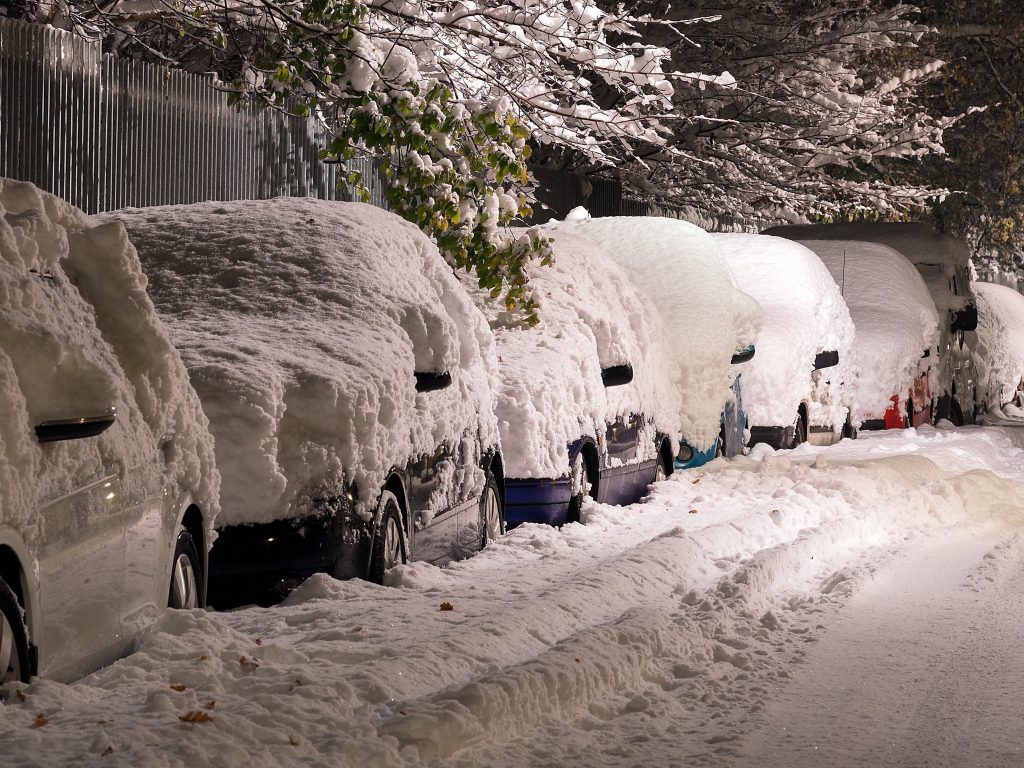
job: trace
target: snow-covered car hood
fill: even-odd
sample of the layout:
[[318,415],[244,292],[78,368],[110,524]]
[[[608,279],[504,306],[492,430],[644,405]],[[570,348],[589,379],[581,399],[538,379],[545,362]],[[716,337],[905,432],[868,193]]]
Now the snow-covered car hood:
[[[761,426],[788,425],[794,421],[801,401],[809,402],[811,424],[841,427],[848,411],[844,402],[843,381],[851,398],[855,380],[851,356],[854,339],[854,329],[848,308],[832,275],[814,252],[794,241],[766,235],[714,233],[713,237],[731,268],[741,289],[755,298],[762,307],[764,322],[757,340],[756,353],[743,375],[743,405],[751,424]],[[839,352],[839,365],[831,369],[815,383],[811,377],[817,353],[835,350]]]
[[[61,496],[95,479],[95,467],[123,462],[127,468],[154,462],[163,437],[173,436],[175,450],[165,452],[165,489],[171,502],[191,500],[201,505],[210,530],[217,511],[219,477],[215,467],[213,438],[180,358],[146,293],[146,281],[135,253],[120,224],[99,224],[66,202],[27,183],[0,178],[0,397],[3,401],[3,417],[0,421],[0,522],[20,531],[28,544],[46,528],[33,522],[38,503]],[[113,427],[86,441],[40,444],[31,428],[42,421],[99,414],[114,406],[118,415]]]
[[[393,214],[368,205],[293,198],[122,210],[110,215],[124,222],[141,255],[155,304],[171,328],[210,421],[223,480],[221,524],[259,523],[309,514],[317,499],[339,494],[344,482],[357,484],[360,513],[367,516],[389,471],[448,443],[477,452],[499,444],[491,397],[496,365],[491,332],[432,243],[417,228]],[[447,389],[417,394],[413,372],[450,372],[453,382]],[[471,477],[451,477],[452,487],[483,488],[483,471],[470,469]]]
[[679,417],[684,438],[699,451],[711,446],[719,434],[721,413],[726,402],[733,397],[730,387],[737,372],[731,364],[732,354],[754,343],[761,326],[761,311],[756,301],[736,287],[734,277],[711,236],[699,227],[684,221],[659,217],[618,217],[590,218],[583,209],[576,209],[562,222],[551,222],[542,231],[562,231],[586,238],[600,246],[642,292],[642,302],[658,308],[670,335],[665,342],[673,361],[674,386],[679,395]]
[[[657,427],[676,441],[679,437],[679,393],[672,385],[674,361],[665,343],[668,335],[661,318],[642,297],[622,270],[592,243],[564,232],[543,232],[550,239],[554,262],[551,266],[532,265],[529,274],[534,298],[539,306],[540,323],[531,329],[474,285],[471,277],[463,279],[469,292],[488,317],[495,334],[500,382],[496,407],[508,477],[561,477],[569,468],[567,445],[582,436],[603,434],[605,424],[639,412],[653,418]],[[635,376],[630,384],[604,388],[601,377],[602,368],[630,363]],[[650,441],[642,441],[640,459],[656,457],[653,434]]]
[[840,286],[855,327],[853,362],[860,373],[852,415],[855,426],[868,419],[882,418],[894,394],[904,396],[917,376],[930,368],[931,359],[921,359],[925,350],[934,353],[939,337],[937,312],[929,291],[917,269],[900,253],[885,245],[855,241],[803,240],[802,244],[817,254]]
[[992,408],[999,408],[1012,400],[1024,374],[1024,296],[1009,287],[989,283],[975,282],[971,284],[978,301],[978,343],[975,356],[979,375],[979,394],[987,398],[987,405]]

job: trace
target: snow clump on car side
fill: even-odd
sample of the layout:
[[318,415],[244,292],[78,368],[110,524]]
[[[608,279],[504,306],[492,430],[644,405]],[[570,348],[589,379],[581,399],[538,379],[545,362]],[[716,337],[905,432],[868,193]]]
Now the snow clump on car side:
[[[0,520],[24,531],[28,540],[41,532],[30,522],[37,506],[96,479],[96,467],[122,462],[129,467],[153,462],[162,437],[173,435],[175,449],[165,453],[167,490],[174,501],[190,497],[201,505],[210,530],[217,511],[219,478],[214,465],[213,440],[180,358],[146,294],[146,280],[122,227],[116,224],[100,224],[66,202],[27,183],[0,179],[0,392],[5,408],[0,430]],[[112,406],[118,410],[116,424],[95,438],[39,444],[33,430],[39,422],[99,415]]]
[[[672,384],[672,358],[666,344],[670,341],[660,316],[640,294],[623,271],[591,242],[564,232],[540,232],[552,239],[553,265],[532,264],[530,280],[539,309],[540,323],[532,329],[477,287],[472,276],[463,279],[466,288],[486,314],[494,332],[499,358],[499,385],[496,406],[508,477],[562,477],[569,471],[567,445],[584,435],[603,435],[607,424],[640,412],[653,419],[657,429],[677,441],[679,437],[679,392]],[[607,388],[602,385],[601,369],[631,363],[635,375],[631,383]],[[637,462],[656,458],[655,434],[647,428],[639,435]]]
[[[481,451],[499,443],[490,393],[496,365],[491,333],[433,244],[417,228],[389,212],[366,205],[308,199],[282,198],[123,210],[111,214],[124,222],[140,253],[157,307],[170,327],[210,420],[222,477],[222,526],[302,517],[314,511],[316,500],[339,495],[343,481],[357,484],[360,514],[368,519],[390,468],[435,451],[442,442],[467,452],[466,476],[449,472],[430,505],[433,511],[483,490]],[[452,385],[439,391],[416,393],[413,371],[451,373]],[[418,522],[427,523],[430,510]]]
[[[819,256],[841,288],[855,327],[853,362],[860,372],[852,417],[855,426],[866,420],[882,418],[894,394],[904,398],[919,374],[930,369],[939,337],[938,316],[934,302],[920,273],[902,254],[885,245],[860,241],[806,240],[801,243]],[[926,351],[931,351],[931,358],[921,358]]]
[[1012,401],[1024,375],[1024,296],[1009,287],[990,283],[974,282],[972,286],[978,301],[978,344],[975,357],[978,367],[979,397],[987,396],[989,408],[999,408]]
[[679,399],[679,418],[684,438],[699,451],[708,449],[719,435],[721,413],[726,402],[733,397],[729,388],[738,372],[731,364],[732,354],[754,343],[761,326],[761,309],[755,300],[737,288],[732,274],[710,234],[686,221],[657,217],[614,217],[590,218],[584,208],[572,210],[564,222],[550,222],[544,231],[564,231],[590,240],[602,248],[625,272],[642,293],[641,303],[655,308],[663,316],[668,335],[664,337],[666,353],[658,363],[669,368]]
[[[757,339],[757,351],[742,379],[743,406],[752,425],[787,425],[792,423],[801,401],[808,401],[810,424],[841,428],[846,417],[843,387],[845,381],[847,399],[851,397],[856,378],[850,362],[855,329],[835,279],[815,253],[798,243],[770,235],[714,233],[714,238],[738,280],[739,285],[759,302],[764,313],[764,324]],[[826,351],[839,351],[839,365],[824,372],[817,383],[813,382],[811,373],[816,354]]]

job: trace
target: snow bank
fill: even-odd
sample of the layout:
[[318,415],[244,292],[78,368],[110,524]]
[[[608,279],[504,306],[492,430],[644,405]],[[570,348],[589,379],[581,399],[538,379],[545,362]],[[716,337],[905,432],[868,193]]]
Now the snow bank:
[[920,274],[900,253],[885,245],[855,241],[803,240],[802,244],[817,253],[841,288],[856,331],[852,362],[860,372],[852,415],[855,426],[868,419],[882,418],[894,393],[903,400],[918,374],[929,370],[930,359],[921,357],[926,350],[934,353],[939,337],[938,314],[930,294]]
[[721,411],[732,395],[729,389],[737,371],[730,365],[732,354],[754,342],[761,325],[761,313],[756,301],[736,288],[734,278],[711,236],[695,225],[680,220],[657,217],[612,217],[591,219],[584,209],[576,209],[563,221],[546,224],[547,231],[562,231],[586,238],[599,245],[618,264],[643,293],[661,313],[671,335],[665,340],[673,363],[674,384],[681,397],[679,414],[684,438],[699,451],[711,446],[719,434]]
[[[181,361],[146,292],[146,279],[121,225],[97,224],[76,208],[30,184],[3,179],[0,183],[0,393],[6,406],[0,429],[0,522],[23,532],[29,545],[41,531],[34,516],[37,506],[96,479],[96,467],[123,463],[127,468],[167,461],[165,481],[169,501],[182,502],[189,496],[201,505],[211,530],[217,510],[219,477],[214,465],[213,438]],[[42,421],[100,415],[113,405],[117,410],[117,422],[96,438],[39,445],[33,427]],[[164,435],[173,434],[176,450],[158,457],[156,449]]]
[[[678,440],[680,395],[672,383],[671,355],[666,345],[667,333],[660,315],[650,307],[629,280],[625,273],[590,242],[561,231],[551,236],[554,263],[549,266],[532,265],[530,283],[539,308],[540,324],[526,328],[517,315],[509,314],[468,276],[463,281],[468,292],[489,318],[498,350],[499,383],[496,408],[507,477],[563,477],[569,469],[567,445],[584,435],[604,435],[606,424],[639,412],[653,418],[657,428]],[[600,377],[602,368],[629,363],[635,374],[630,384],[605,388]],[[637,462],[657,456],[654,432],[640,436]]]
[[972,286],[978,301],[978,343],[975,356],[979,377],[979,388],[987,400],[989,408],[997,409],[1013,400],[1017,394],[1024,378],[1024,296],[1011,288],[995,284],[975,282]]
[[[789,425],[794,422],[800,402],[808,403],[810,424],[842,428],[856,378],[851,359],[855,332],[850,313],[835,281],[819,257],[803,245],[783,238],[751,234],[713,234],[714,239],[732,270],[740,288],[758,301],[764,314],[763,325],[757,339],[757,352],[743,376],[743,404],[751,424],[761,426]],[[815,356],[821,351],[839,351],[839,365],[812,377]]]
[[[492,335],[435,248],[420,231],[393,214],[362,204],[284,198],[123,210],[110,215],[125,224],[148,272],[153,300],[170,327],[210,420],[223,479],[221,524],[266,522],[310,513],[314,500],[339,492],[344,478],[360,489],[360,511],[367,516],[388,471],[445,443],[456,446],[468,435],[469,460],[479,459],[479,446],[492,447],[498,442],[490,391],[495,364]],[[416,394],[413,371],[450,372],[454,383],[445,390]],[[458,478],[435,499],[439,506],[457,491],[480,492],[484,473],[470,469],[470,477]]]
[[[585,525],[519,527],[474,557],[442,569],[416,562],[395,569],[406,587],[397,589],[315,575],[280,607],[220,613],[169,611],[147,632],[137,653],[70,686],[43,680],[10,686],[0,722],[0,749],[11,764],[22,766],[98,765],[367,766],[672,765],[682,753],[715,765],[787,683],[793,665],[835,620],[835,612],[893,556],[918,551],[935,538],[953,532],[963,539],[1019,535],[1024,520],[1024,454],[1008,442],[1009,429],[919,429],[869,435],[819,451],[811,448],[709,465],[655,485],[646,503],[624,507],[587,503]],[[909,656],[905,665],[935,661]]]

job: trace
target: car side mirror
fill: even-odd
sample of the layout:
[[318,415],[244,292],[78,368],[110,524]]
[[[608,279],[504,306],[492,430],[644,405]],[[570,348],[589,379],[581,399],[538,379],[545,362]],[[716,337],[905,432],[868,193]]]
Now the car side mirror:
[[35,430],[38,442],[42,443],[85,438],[99,435],[113,425],[117,416],[116,408],[111,407],[107,412],[99,415],[68,419],[44,421],[35,426]]
[[965,308],[954,313],[951,323],[951,331],[972,331],[976,330],[978,322],[978,316],[977,307],[973,304],[968,304]]
[[601,374],[602,382],[605,387],[612,387],[624,385],[632,382],[634,376],[632,366],[627,363],[602,369]]
[[429,392],[444,389],[450,386],[452,382],[452,378],[450,373],[446,371],[444,372],[415,372],[415,388],[417,392]]
[[748,362],[755,356],[755,349],[754,345],[749,345],[742,350],[732,355],[731,362],[732,365],[736,365]]
[[839,354],[837,350],[819,352],[816,356],[814,363],[814,370],[818,370],[836,366],[839,362]]

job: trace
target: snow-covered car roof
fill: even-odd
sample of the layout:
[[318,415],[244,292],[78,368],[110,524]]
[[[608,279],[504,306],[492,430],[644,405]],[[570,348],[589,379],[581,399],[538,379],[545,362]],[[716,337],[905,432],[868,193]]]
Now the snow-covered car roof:
[[698,450],[706,450],[718,437],[723,406],[733,395],[729,388],[736,374],[730,362],[734,353],[755,342],[761,323],[761,311],[756,301],[736,287],[734,278],[714,239],[700,227],[681,220],[658,217],[614,217],[590,218],[584,209],[576,209],[562,222],[550,222],[542,231],[563,231],[587,238],[602,247],[659,310],[671,335],[666,344],[675,363],[675,385],[680,394],[680,419],[684,438]]
[[963,241],[949,235],[935,231],[929,224],[922,222],[878,222],[860,221],[822,224],[789,225],[770,228],[764,233],[796,240],[849,240],[875,242],[888,246],[899,252],[918,268],[923,276],[938,310],[942,311],[963,309],[967,302],[968,285],[962,286],[960,296],[954,295],[948,280],[953,277],[958,269],[967,269],[970,259],[969,249]]
[[[678,440],[679,394],[672,385],[673,361],[664,341],[667,335],[660,315],[649,306],[624,273],[593,243],[564,232],[543,232],[550,239],[554,262],[549,266],[533,265],[529,277],[539,309],[540,323],[531,329],[465,278],[466,288],[489,318],[497,345],[500,384],[496,404],[507,477],[563,477],[569,468],[567,445],[582,436],[603,434],[605,424],[632,413],[643,413],[654,418],[658,428]],[[607,388],[602,384],[601,369],[629,363],[635,371],[632,383]]]
[[[219,477],[215,467],[213,441],[198,400],[179,357],[146,292],[146,281],[135,253],[120,224],[99,224],[66,202],[27,183],[0,178],[0,395],[3,401],[3,417],[0,421],[0,522],[26,533],[26,539],[44,532],[37,524],[26,527],[40,501],[55,499],[95,479],[95,467],[123,461],[128,468],[153,461],[155,449],[165,435],[174,435],[175,451],[166,453],[165,490],[175,502],[193,501],[200,505],[211,531],[217,508]],[[106,412],[112,406],[116,408],[116,423],[103,433],[83,441],[40,444],[31,427],[43,421],[85,417]]]
[[[343,480],[357,484],[361,512],[366,516],[391,468],[432,452],[443,442],[456,447],[467,434],[484,447],[498,444],[491,394],[496,362],[491,332],[432,243],[417,228],[393,214],[368,205],[295,198],[271,200],[223,202],[124,210],[111,214],[126,225],[149,276],[151,296],[170,326],[211,423],[222,477],[222,524],[257,523],[309,514],[315,500],[340,493]],[[413,372],[446,372],[452,374],[453,384],[443,390],[417,394]],[[483,484],[483,471],[478,478],[464,478],[465,485]]]
[[1009,287],[991,283],[975,282],[972,286],[978,301],[978,342],[975,353],[979,376],[979,389],[987,394],[989,407],[1001,407],[1013,399],[1024,374],[1024,295]]
[[[794,241],[767,235],[714,233],[713,237],[736,277],[739,287],[757,300],[763,310],[763,325],[757,339],[756,354],[743,375],[743,406],[752,425],[787,425],[793,422],[801,401],[809,402],[811,424],[841,426],[846,416],[841,382],[854,385],[851,363],[854,329],[849,310],[829,270],[814,252]],[[815,385],[811,374],[817,353],[835,350],[839,352],[839,365]],[[812,399],[816,387],[825,391]]]
[[938,314],[930,294],[919,272],[905,257],[890,247],[876,243],[854,241],[802,240],[802,244],[814,251],[821,259],[839,285],[849,310],[855,329],[853,360],[858,369],[859,376],[852,418],[855,426],[867,419],[880,418],[887,408],[892,394],[906,394],[917,375],[929,368],[929,360],[921,358],[926,351],[933,352],[939,339]]

